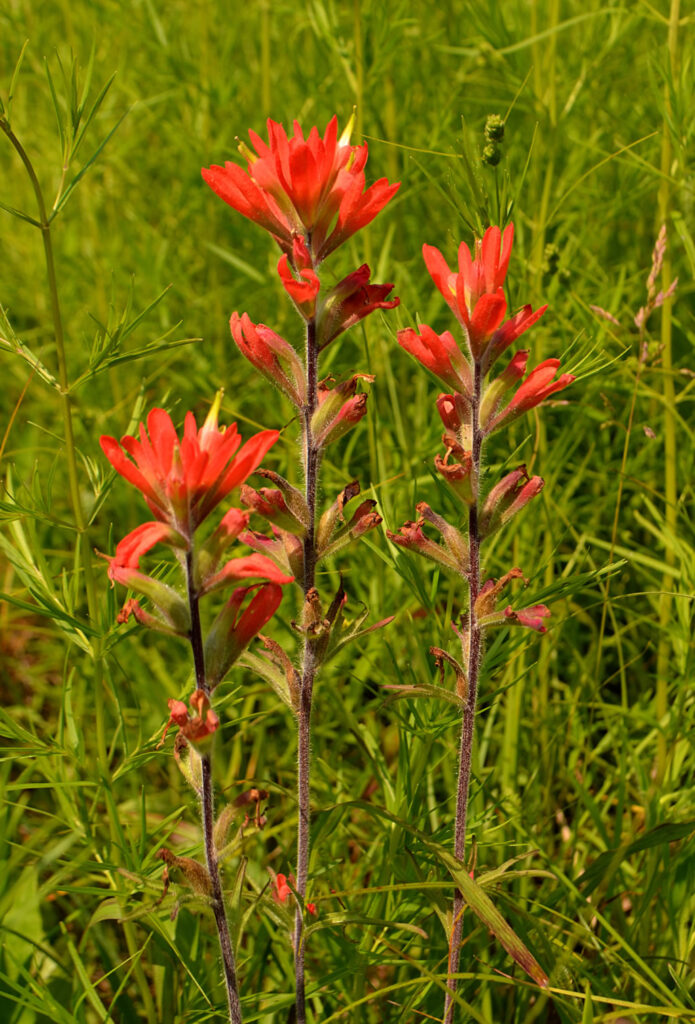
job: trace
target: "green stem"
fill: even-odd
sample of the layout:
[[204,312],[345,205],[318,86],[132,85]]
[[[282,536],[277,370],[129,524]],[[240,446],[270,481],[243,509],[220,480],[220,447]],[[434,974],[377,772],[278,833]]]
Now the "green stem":
[[[39,227],[42,237],[55,341],[60,399],[63,420],[70,498],[84,573],[85,589],[90,620],[96,625],[98,619],[98,593],[91,560],[91,550],[80,498],[78,470],[64,332],[60,304],[51,232],[51,221],[47,214],[44,196],[33,165],[27,153],[5,119],[0,118],[0,127],[19,156],[25,168],[34,192],[39,214]],[[101,769],[105,776],[108,771],[108,756],[104,715],[104,703],[101,697],[103,681],[102,641],[97,637],[94,641],[94,681],[97,751]],[[148,1024],[155,1024],[157,1017],[156,1008],[144,970],[139,962],[133,971]],[[132,922],[123,921],[123,930],[129,954],[134,957],[139,949]],[[111,836],[115,837],[115,824],[111,821]],[[110,784],[105,777],[104,785]],[[114,882],[114,888],[120,893]]]
[[77,460],[63,326],[59,298],[51,233],[51,223],[48,217],[42,190],[30,158],[5,119],[0,118],[0,127],[21,159],[31,183],[35,195],[39,213],[39,228],[42,235],[56,350],[60,400],[62,411],[70,496],[75,526],[78,533],[81,558],[84,570],[86,594],[90,619],[96,625],[98,608],[97,591],[91,561],[91,553],[80,496]]
[[270,0],[263,0],[260,7],[261,13],[261,27],[260,31],[261,51],[261,100],[264,114],[267,118],[271,113],[271,71],[270,24]]

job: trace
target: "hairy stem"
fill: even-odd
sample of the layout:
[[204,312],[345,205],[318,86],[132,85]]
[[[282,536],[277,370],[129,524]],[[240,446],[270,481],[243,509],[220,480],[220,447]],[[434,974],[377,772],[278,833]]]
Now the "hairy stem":
[[[234,955],[226,912],[214,838],[214,798],[211,755],[209,751],[201,757],[202,773],[201,809],[206,861],[211,887],[212,907],[217,929],[227,993],[230,1021],[234,1024],[241,1024],[242,1020]],[[186,571],[191,623],[190,641],[193,655],[197,688],[209,696],[211,691],[205,673],[204,651],[199,608],[199,598],[195,587],[192,554],[189,550],[186,557]]]
[[[454,855],[459,862],[464,860],[469,792],[478,684],[482,653],[482,634],[475,612],[475,603],[480,590],[480,539],[478,497],[469,508],[469,545],[470,551],[469,594],[468,658],[467,662],[468,684],[462,719],[454,842]],[[443,1024],[452,1024],[455,1010],[454,997],[457,986],[456,975],[458,971],[462,930],[463,896],[457,890],[453,903],[453,923],[449,946],[448,969],[448,986],[445,1001]],[[473,475],[476,482],[480,479],[481,457],[483,436],[480,428],[479,417],[482,387],[482,374],[480,365],[477,360],[475,366],[474,390],[471,402],[471,424]]]
[[[296,1024],[306,1024],[306,1011],[304,966],[305,956],[303,934],[304,905],[306,894],[310,846],[310,768],[311,716],[313,689],[316,670],[315,654],[311,638],[307,632],[304,643],[303,664],[298,722],[298,813],[296,886],[299,899],[296,910],[294,935],[296,994]],[[315,529],[318,473],[320,452],[313,435],[311,421],[318,404],[317,390],[318,380],[318,355],[315,318],[307,322],[306,342],[307,400],[302,414],[305,473],[305,497],[309,512],[309,524],[304,543],[304,573],[302,587],[305,598],[315,585],[316,551]]]

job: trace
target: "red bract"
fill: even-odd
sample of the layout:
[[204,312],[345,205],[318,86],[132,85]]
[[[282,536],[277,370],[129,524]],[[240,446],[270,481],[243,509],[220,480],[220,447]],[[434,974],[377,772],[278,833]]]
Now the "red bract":
[[160,741],[157,746],[161,747],[164,743],[167,734],[172,725],[177,725],[185,738],[191,742],[198,743],[205,740],[215,732],[219,726],[219,718],[210,707],[209,698],[202,689],[197,689],[190,698],[190,705],[195,713],[192,718],[184,701],[170,699],[168,703],[170,715]]
[[573,375],[566,373],[559,376],[557,380],[553,380],[561,362],[557,359],[547,359],[534,368],[523,382],[517,389],[509,404],[493,419],[487,428],[487,432],[491,432],[504,423],[510,422],[541,403],[552,394],[562,390],[576,379]]
[[479,518],[481,535],[488,536],[504,525],[528,504],[530,500],[541,492],[544,486],[544,480],[539,476],[529,477],[524,465],[504,477],[489,493]]
[[139,489],[156,519],[172,528],[189,541],[197,528],[221,501],[253,472],[279,436],[277,431],[267,430],[255,435],[239,449],[241,441],[235,423],[226,428],[218,428],[217,420],[221,399],[221,392],[216,398],[203,426],[198,430],[192,413],[186,413],[183,437],[180,441],[171,419],[164,409],[154,409],[147,417],[147,431],[142,423],[139,430],[140,440],[126,434],[119,443],[114,437],[102,436],[100,440],[102,450],[117,472]]
[[400,302],[399,298],[387,299],[393,288],[393,284],[371,285],[370,280],[371,272],[368,265],[364,264],[343,279],[329,293],[320,310],[318,333],[319,349],[323,349],[340,334],[347,330],[376,309],[389,309],[397,307]]
[[320,289],[320,282],[318,277],[312,269],[301,269],[297,271],[299,279],[292,272],[288,256],[284,253],[278,263],[277,270],[284,288],[303,317],[308,320],[314,316],[316,299]]
[[542,620],[552,615],[550,611],[544,604],[538,604],[525,609],[514,610],[508,605],[504,610],[504,616],[509,623],[516,624],[532,629],[540,633],[546,633],[547,629]]
[[[287,876],[282,873],[278,873],[275,878],[273,896],[276,902],[283,904],[293,895],[292,889],[288,883]],[[305,902],[305,910],[312,915],[317,917],[317,912],[315,904],[311,902]],[[290,880],[294,883],[294,879],[290,875]]]
[[472,387],[471,367],[461,352],[452,334],[447,331],[440,335],[427,325],[420,325],[420,335],[412,327],[398,331],[398,343],[428,369],[447,385],[464,394],[470,394]]
[[[282,599],[282,587],[272,582],[245,588],[236,588],[210,629],[205,646],[205,660],[208,683],[211,689],[215,688],[252,640],[276,612]],[[252,591],[256,592],[244,610],[241,609],[247,597]]]
[[358,230],[370,222],[390,200],[400,186],[381,179],[365,190],[366,181],[364,171],[368,154],[367,145],[351,146],[349,140],[352,121],[339,139],[337,117],[332,117],[322,138],[314,126],[306,139],[298,122],[294,121],[294,134],[289,137],[281,124],[268,120],[268,144],[252,130],[249,134],[255,153],[243,144],[238,148],[247,161],[247,171],[230,162],[201,170],[203,178],[226,203],[270,232],[288,256],[292,253],[293,236],[298,233],[305,238],[317,263]]
[[[233,559],[226,563],[222,569],[202,581],[202,585],[199,591],[199,597],[222,588],[233,582],[254,578],[261,578],[277,584],[286,584],[294,581],[294,576],[282,572],[272,560],[264,555],[254,554]],[[241,534],[243,541],[245,535]]]
[[128,534],[118,543],[114,557],[109,560],[108,576],[111,580],[128,586],[131,573],[139,569],[139,558],[158,543],[163,542],[175,547],[186,547],[186,541],[178,532],[163,522],[146,522],[136,528]]
[[303,406],[306,400],[304,377],[304,368],[296,352],[288,342],[263,324],[254,324],[245,312],[241,316],[235,311],[230,318],[230,327],[233,338],[242,354],[269,380],[273,383],[299,408]]
[[307,320],[314,316],[316,300],[320,289],[320,281],[313,268],[313,263],[309,252],[303,239],[299,236],[295,236],[293,240],[292,253],[292,261],[285,253],[281,258],[277,267],[280,278],[286,291],[301,313]]
[[482,238],[475,241],[475,258],[472,258],[468,246],[462,242],[458,251],[459,273],[452,272],[441,252],[433,246],[423,245],[423,256],[428,270],[435,284],[466,332],[472,356],[477,360],[484,355],[487,369],[502,352],[546,311],[546,306],[535,312],[527,305],[501,327],[507,306],[503,288],[512,248],[514,229],[511,223],[502,234],[499,227],[489,227]]

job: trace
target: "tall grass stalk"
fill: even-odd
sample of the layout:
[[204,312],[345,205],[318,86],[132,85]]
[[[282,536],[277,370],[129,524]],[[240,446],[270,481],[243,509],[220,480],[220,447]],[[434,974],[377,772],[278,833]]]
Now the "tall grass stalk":
[[[672,537],[676,536],[678,527],[676,441],[676,405],[672,342],[672,302],[667,298],[662,308],[660,333],[663,375],[664,485],[664,513],[666,530]],[[658,733],[656,767],[656,784],[662,783],[666,775],[669,753],[669,743],[666,722],[669,706],[669,688],[672,664],[672,644],[667,631],[673,605],[673,583],[671,574],[667,571],[662,578],[659,606],[659,633],[657,654],[655,707]],[[679,72],[679,45],[678,33],[680,13],[680,0],[671,0],[668,27],[669,72],[664,88],[665,115],[662,130],[661,163],[661,184],[659,192],[659,221],[664,224],[669,221],[672,196],[672,140],[670,83],[676,88]],[[667,249],[662,270],[662,281],[666,290],[672,279],[672,263]],[[675,564],[676,554],[672,543],[666,543],[664,555],[665,564],[670,570]]]

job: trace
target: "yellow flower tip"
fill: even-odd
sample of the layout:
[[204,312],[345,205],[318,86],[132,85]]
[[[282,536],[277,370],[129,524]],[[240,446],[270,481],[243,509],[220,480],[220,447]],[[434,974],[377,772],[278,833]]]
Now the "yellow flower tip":
[[219,432],[218,423],[218,417],[224,393],[224,389],[220,388],[217,392],[210,408],[203,426],[203,430],[206,435],[213,432]]
[[238,150],[240,153],[249,164],[254,164],[259,158],[257,154],[252,151],[246,143],[237,138]]
[[340,137],[338,143],[338,147],[350,146],[350,139],[354,128],[356,116],[356,106],[353,107],[351,116]]

